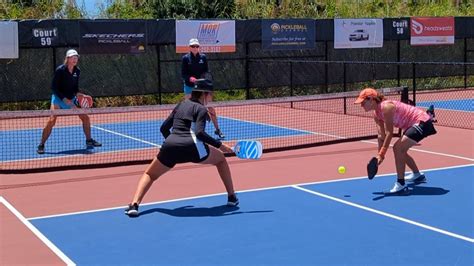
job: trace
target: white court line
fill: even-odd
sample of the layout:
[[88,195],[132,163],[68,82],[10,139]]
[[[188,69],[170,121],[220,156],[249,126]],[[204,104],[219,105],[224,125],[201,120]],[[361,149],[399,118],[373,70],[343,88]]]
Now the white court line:
[[68,265],[77,265],[68,257],[57,247],[47,238],[34,226],[17,210],[4,198],[0,196],[0,202],[4,204],[26,227],[31,231],[50,249],[64,262]]
[[81,156],[100,155],[106,155],[114,153],[120,153],[134,151],[142,151],[152,149],[156,149],[153,147],[145,147],[141,148],[125,149],[120,150],[102,151],[95,152],[88,154],[64,155],[66,156],[55,156],[39,158],[25,159],[12,160],[8,161],[0,161],[0,162],[4,163],[23,162],[28,162],[40,160],[52,160],[60,158],[68,158]]
[[[364,179],[368,176],[361,176],[359,177],[354,177],[341,179],[310,182],[268,187],[252,189],[237,191],[238,193],[242,193],[263,191],[276,189],[287,188],[294,186],[302,186],[320,184],[328,183],[332,183],[355,180]],[[114,210],[123,209],[127,206],[119,206],[115,207],[106,208],[75,212],[43,216],[33,217],[27,219],[32,220],[43,219],[83,214]],[[140,206],[145,206],[166,203],[197,199],[209,197],[223,195],[227,194],[223,192],[224,193],[218,193],[202,195],[197,196],[174,199],[162,201],[157,201],[148,203],[140,204]],[[424,170],[425,172],[454,169],[458,168],[474,166],[474,164],[465,164],[467,165],[452,166],[448,167],[436,168]],[[390,173],[388,174],[376,175],[379,177],[395,175],[395,173]]]
[[[474,159],[472,158],[465,157],[449,154],[436,152],[424,150],[422,149],[412,148],[408,149],[411,151],[415,151],[425,153],[437,155],[454,158],[461,159],[469,161],[474,162]],[[361,142],[378,145],[378,143],[373,141],[361,141]],[[390,147],[393,147],[392,143],[391,145],[390,143]]]
[[150,142],[140,139],[136,138],[114,131],[103,128],[96,126],[90,126],[99,130],[100,130],[113,134],[126,138],[127,138],[140,142],[153,146],[157,147],[161,147],[161,145]]
[[444,230],[431,226],[424,224],[411,220],[395,215],[374,209],[361,205],[344,200],[311,190],[300,187],[301,186],[294,185],[293,188],[312,194],[331,200],[364,210],[384,216],[420,227],[436,232],[449,236],[463,240],[469,242],[474,243],[474,239]]
[[[107,132],[113,134],[140,142],[156,147],[161,148],[161,145],[136,138],[114,131],[110,130],[97,126],[90,126],[93,128]],[[1,162],[6,163],[19,162],[28,161],[44,160],[51,159],[65,158],[83,156],[88,156],[91,154],[77,154],[73,155],[55,156],[54,156],[39,158],[23,159],[4,161]],[[128,151],[147,149],[148,148],[140,148],[136,149],[114,150],[112,151],[92,153],[95,154],[103,154],[119,152]]]
[[[262,125],[268,127],[273,127],[287,130],[292,131],[300,132],[302,133],[315,135],[319,135],[331,137],[339,139],[345,139],[348,137],[345,137],[329,134],[299,129],[292,128],[274,125],[275,124],[271,124],[260,122],[250,121],[246,120],[233,118],[224,116],[217,116],[223,118],[230,120],[255,124]],[[294,137],[295,136],[293,133],[292,135],[288,135]],[[275,136],[278,137],[280,136]]]

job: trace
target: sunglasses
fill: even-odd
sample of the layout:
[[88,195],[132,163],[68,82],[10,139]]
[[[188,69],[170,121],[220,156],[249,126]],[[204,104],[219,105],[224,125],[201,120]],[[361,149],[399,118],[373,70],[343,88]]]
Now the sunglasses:
[[192,45],[189,47],[194,48],[199,48],[199,46],[197,45]]

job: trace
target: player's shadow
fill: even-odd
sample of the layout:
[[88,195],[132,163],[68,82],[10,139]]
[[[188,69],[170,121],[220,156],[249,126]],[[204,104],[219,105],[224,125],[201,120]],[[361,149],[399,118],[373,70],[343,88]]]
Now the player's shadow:
[[418,184],[410,184],[407,186],[409,190],[403,192],[388,194],[383,193],[385,192],[373,192],[374,195],[381,195],[374,198],[373,199],[374,201],[382,199],[386,197],[412,196],[435,196],[444,195],[450,192],[450,190],[447,190],[443,188],[437,187],[418,186],[420,185]]
[[150,209],[140,212],[140,216],[145,215],[151,214],[157,212],[177,217],[215,217],[233,215],[249,213],[264,213],[273,212],[273,210],[255,211],[239,211],[240,208],[238,206],[234,206],[220,205],[222,206],[208,207],[201,207],[187,206],[179,207],[174,209],[160,208],[156,208]]
[[83,149],[67,150],[55,152],[45,152],[45,154],[63,155],[80,155],[80,154],[84,155],[88,154],[92,154],[94,153],[94,149],[89,148],[85,148]]

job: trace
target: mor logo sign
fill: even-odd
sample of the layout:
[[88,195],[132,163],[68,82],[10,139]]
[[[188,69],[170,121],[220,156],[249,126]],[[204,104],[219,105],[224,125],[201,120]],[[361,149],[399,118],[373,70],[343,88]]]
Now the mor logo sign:
[[41,46],[49,46],[56,45],[58,37],[58,32],[57,28],[33,28],[32,31],[33,39],[35,44]]

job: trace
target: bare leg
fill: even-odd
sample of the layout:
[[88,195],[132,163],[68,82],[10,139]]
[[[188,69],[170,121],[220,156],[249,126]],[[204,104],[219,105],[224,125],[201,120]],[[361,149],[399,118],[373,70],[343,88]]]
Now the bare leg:
[[82,121],[83,126],[83,130],[86,137],[86,140],[90,140],[91,138],[91,128],[90,119],[88,115],[79,115],[79,117]]
[[[54,116],[50,116],[48,120],[44,129],[43,130],[40,144],[43,146],[49,137],[56,122],[57,118],[57,117],[53,115]],[[50,108],[50,110],[60,109],[60,107],[52,104]]]
[[205,161],[201,162],[203,164],[211,164],[216,166],[219,173],[221,179],[224,185],[229,196],[234,195],[235,193],[231,174],[229,166],[225,157],[223,153],[216,148],[211,146],[209,147],[210,153],[208,157]]
[[416,164],[413,158],[408,154],[407,153],[406,161],[406,165],[411,169],[413,173],[418,173],[420,172],[419,169]]
[[47,140],[49,137],[56,122],[57,117],[55,116],[50,116],[44,129],[43,130],[41,139],[41,143],[39,143],[44,145]]
[[218,124],[216,112],[214,108],[212,107],[208,107],[208,109],[209,115],[214,126],[217,131],[220,131],[219,125]]
[[393,147],[395,159],[396,168],[397,174],[397,181],[403,184],[404,183],[405,167],[407,163],[414,163],[413,159],[410,156],[411,160],[407,159],[408,155],[407,153],[410,148],[417,143],[404,135],[402,138],[396,141]]
[[156,180],[162,175],[171,169],[163,164],[155,157],[152,162],[145,171],[141,177],[138,184],[135,194],[133,198],[132,204],[135,203],[140,204],[143,198],[155,180]]

